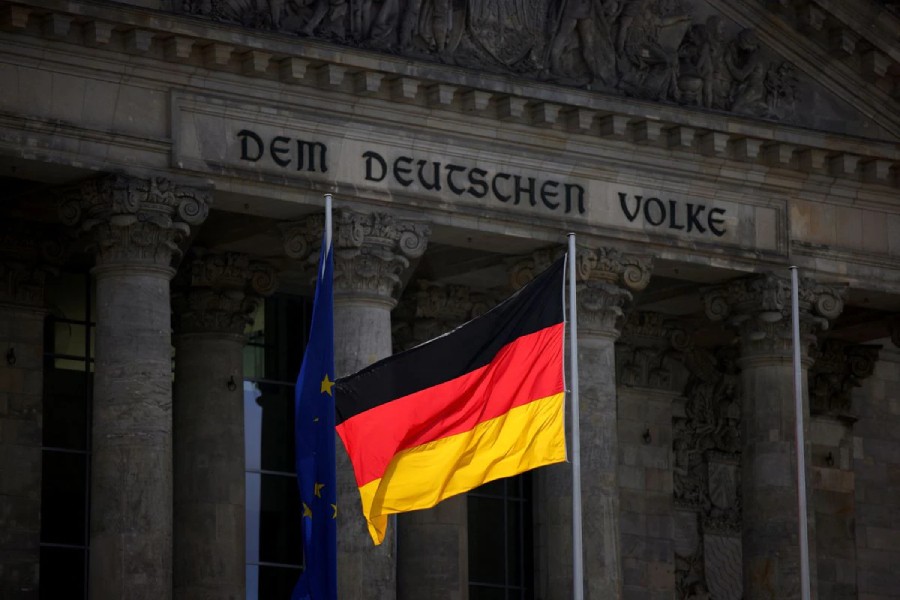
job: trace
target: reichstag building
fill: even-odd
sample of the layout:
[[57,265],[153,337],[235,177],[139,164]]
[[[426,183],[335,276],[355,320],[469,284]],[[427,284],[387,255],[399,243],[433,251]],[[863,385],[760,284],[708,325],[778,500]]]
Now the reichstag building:
[[[293,451],[293,390],[310,322],[315,264],[321,243],[325,192],[334,196],[336,370],[339,377],[438,335],[488,310],[551,263],[574,231],[577,245],[584,590],[589,600],[799,600],[802,582],[791,328],[790,266],[798,267],[810,580],[814,599],[900,599],[900,2],[881,0],[0,0],[0,597],[5,599],[186,600],[287,599],[303,564]],[[571,465],[556,465],[489,484],[430,509],[392,517],[387,540],[376,548],[368,537],[348,459],[338,448],[338,594],[343,600],[567,600],[573,597]]]

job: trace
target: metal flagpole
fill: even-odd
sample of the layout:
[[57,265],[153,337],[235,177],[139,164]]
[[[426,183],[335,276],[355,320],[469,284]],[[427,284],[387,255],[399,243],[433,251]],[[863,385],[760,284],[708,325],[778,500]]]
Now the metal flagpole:
[[329,193],[324,194],[325,202],[325,230],[327,238],[323,240],[323,247],[329,248],[331,244],[332,232],[332,194]]
[[583,571],[582,508],[581,485],[579,403],[578,344],[577,340],[576,273],[575,259],[576,255],[575,233],[568,233],[569,302],[570,371],[571,392],[570,396],[572,412],[572,462],[573,476],[572,491],[573,513],[573,600],[583,600]]
[[791,266],[791,290],[793,342],[793,359],[795,402],[796,442],[798,493],[801,582],[801,600],[810,600],[810,582],[808,536],[805,451],[804,432],[803,424],[804,420],[801,367],[801,344],[799,324],[798,273],[796,266]]

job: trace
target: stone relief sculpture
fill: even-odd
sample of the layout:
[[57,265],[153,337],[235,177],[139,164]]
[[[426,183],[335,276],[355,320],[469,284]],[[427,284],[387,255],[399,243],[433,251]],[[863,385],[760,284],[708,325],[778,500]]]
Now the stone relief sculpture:
[[673,441],[674,465],[673,476],[677,529],[688,532],[676,545],[676,593],[678,600],[709,599],[738,600],[742,597],[740,540],[742,508],[740,490],[740,417],[739,378],[733,357],[726,351],[717,355],[704,351],[691,349],[685,356],[685,363],[693,373],[685,389],[684,411],[673,419],[674,436]]
[[260,28],[484,70],[517,74],[534,79],[663,102],[669,102],[774,119],[793,118],[798,79],[792,64],[771,59],[752,28],[729,32],[725,22],[717,15],[695,18],[691,2],[683,0],[184,0],[181,11],[252,28]]

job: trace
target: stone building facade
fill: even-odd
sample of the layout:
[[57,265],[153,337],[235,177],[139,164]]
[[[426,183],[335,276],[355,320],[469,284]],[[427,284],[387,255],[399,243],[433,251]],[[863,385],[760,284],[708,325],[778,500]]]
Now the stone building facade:
[[[900,4],[883,0],[147,0],[0,0],[0,584],[0,598],[240,599],[285,597],[302,566],[291,459],[291,391],[308,325],[313,263],[320,243],[323,192],[334,194],[336,366],[339,376],[433,337],[489,309],[550,262],[570,232],[576,232],[586,598],[758,600],[801,597],[788,266],[799,268],[810,560],[814,598],[900,599],[900,174]],[[398,516],[384,545],[372,547],[357,509],[349,463],[339,451],[339,580],[342,599],[571,599],[571,472],[565,464],[491,484],[429,510]]]

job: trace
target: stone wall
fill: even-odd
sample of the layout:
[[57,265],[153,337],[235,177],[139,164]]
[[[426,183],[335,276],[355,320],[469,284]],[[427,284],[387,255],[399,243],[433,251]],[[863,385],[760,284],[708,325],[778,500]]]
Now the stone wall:
[[854,403],[859,413],[859,420],[854,426],[853,468],[855,476],[857,576],[858,596],[859,600],[883,600],[900,598],[900,479],[900,379],[900,351],[887,341],[875,367],[875,372],[854,395]]

